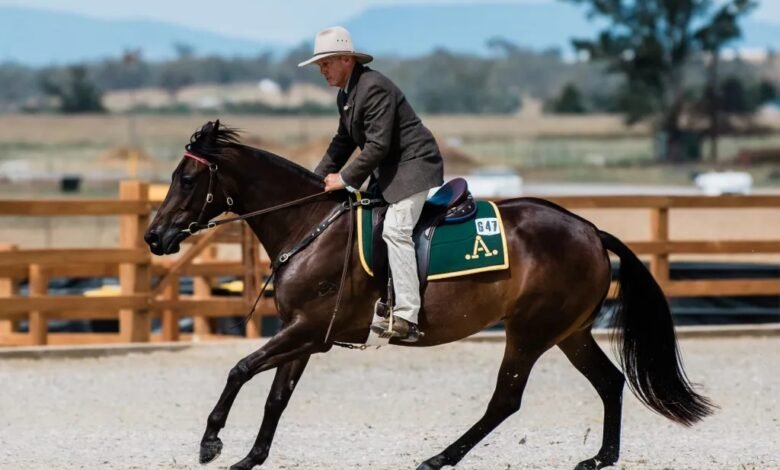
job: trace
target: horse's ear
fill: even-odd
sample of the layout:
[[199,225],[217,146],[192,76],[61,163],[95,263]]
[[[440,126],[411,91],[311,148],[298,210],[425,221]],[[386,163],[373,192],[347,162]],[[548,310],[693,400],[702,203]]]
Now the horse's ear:
[[209,140],[215,145],[218,139],[218,134],[219,126],[220,124],[218,118],[213,124],[210,130],[209,135]]

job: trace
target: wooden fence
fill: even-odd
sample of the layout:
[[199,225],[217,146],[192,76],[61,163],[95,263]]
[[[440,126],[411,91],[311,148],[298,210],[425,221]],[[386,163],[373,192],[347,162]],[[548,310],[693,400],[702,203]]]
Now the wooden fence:
[[[143,239],[143,234],[159,201],[148,200],[148,184],[135,181],[121,183],[119,200],[0,200],[0,216],[120,216],[119,246],[115,248],[81,249],[20,249],[8,244],[0,245],[0,345],[22,345],[169,341],[213,338],[213,319],[221,317],[243,316],[248,312],[259,282],[268,269],[268,259],[261,259],[259,245],[246,224],[229,224],[187,239],[189,247],[181,256],[173,260],[153,257]],[[56,277],[100,277],[118,276],[119,292],[106,296],[49,295],[49,279]],[[112,319],[119,321],[119,333],[48,333],[48,320],[93,320]],[[218,276],[239,276],[249,288],[241,297],[212,296],[212,288]],[[266,298],[259,303],[253,320],[247,324],[246,334],[251,337],[260,337],[261,316],[275,314],[272,299]],[[241,244],[240,260],[218,259],[218,244]],[[180,276],[193,276],[193,292],[191,296],[180,296]],[[179,333],[179,319],[184,316],[193,316],[193,336]],[[161,318],[161,332],[155,335],[151,333],[151,318]],[[25,278],[28,282],[28,296],[19,295],[19,282]],[[27,320],[28,332],[19,333],[19,320]]]
[[[149,200],[149,186],[138,181],[122,182],[119,200],[0,200],[0,216],[25,216],[120,215],[119,247],[94,249],[20,249],[8,244],[0,244],[0,345],[20,345],[168,341],[216,338],[212,326],[214,318],[242,316],[249,310],[263,278],[268,272],[268,260],[261,257],[261,248],[246,224],[229,224],[187,239],[188,249],[178,258],[171,260],[152,257],[142,237],[158,201]],[[735,196],[713,197],[683,196],[578,196],[551,198],[555,202],[575,211],[623,209],[649,211],[650,218],[648,240],[626,242],[634,251],[649,258],[651,271],[669,297],[699,296],[780,295],[780,279],[681,280],[672,282],[669,276],[670,256],[682,254],[780,254],[780,238],[740,240],[670,240],[670,212],[679,209],[731,209],[761,208],[780,209],[780,196]],[[51,295],[48,291],[49,279],[55,277],[99,277],[119,276],[119,292],[109,296]],[[119,323],[119,333],[49,333],[47,322],[57,320],[116,319]],[[236,276],[242,278],[246,287],[241,297],[211,296],[216,276]],[[261,299],[253,321],[248,324],[246,334],[252,337],[260,336],[261,316],[275,314],[272,299]],[[223,244],[240,244],[240,260],[220,259],[217,247]],[[192,296],[180,295],[180,276],[192,276],[194,284]],[[194,335],[179,334],[179,318],[193,317]],[[161,333],[152,334],[150,326],[152,317],[161,319]],[[19,282],[28,280],[28,296],[19,295]],[[29,332],[18,332],[18,323],[26,319]]]

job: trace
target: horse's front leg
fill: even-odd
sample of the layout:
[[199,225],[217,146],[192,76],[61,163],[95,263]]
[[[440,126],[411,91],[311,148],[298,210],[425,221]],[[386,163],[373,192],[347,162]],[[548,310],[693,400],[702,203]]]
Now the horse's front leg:
[[255,466],[263,464],[267,458],[279,420],[311,356],[307,355],[278,367],[266,404],[262,424],[255,442],[250,452],[243,460],[232,466],[230,470],[240,470],[251,469]]
[[218,436],[219,431],[224,427],[231,407],[241,387],[258,373],[326,349],[321,340],[312,340],[316,331],[302,323],[296,323],[279,332],[258,350],[242,359],[231,369],[224,389],[215,407],[209,415],[205,432],[201,441],[200,456],[200,463],[207,463],[215,459],[221,451],[222,443]]

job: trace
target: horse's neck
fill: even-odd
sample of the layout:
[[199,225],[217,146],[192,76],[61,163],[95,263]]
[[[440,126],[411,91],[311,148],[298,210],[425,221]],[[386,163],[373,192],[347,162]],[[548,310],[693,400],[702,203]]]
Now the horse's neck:
[[[277,259],[282,252],[289,249],[300,241],[330,214],[337,204],[333,202],[325,201],[323,202],[307,202],[300,206],[293,206],[248,220],[250,226],[258,238],[271,259]],[[298,198],[291,197],[290,201]]]
[[[325,219],[333,210],[338,203],[327,196],[322,196],[321,199],[310,201],[247,219],[248,223],[272,260],[277,258],[283,250],[288,249],[303,238],[310,230]],[[241,213],[247,213],[287,203],[322,191],[322,187],[301,175],[270,162],[264,162],[262,169],[255,174],[250,173],[238,175],[242,190]]]

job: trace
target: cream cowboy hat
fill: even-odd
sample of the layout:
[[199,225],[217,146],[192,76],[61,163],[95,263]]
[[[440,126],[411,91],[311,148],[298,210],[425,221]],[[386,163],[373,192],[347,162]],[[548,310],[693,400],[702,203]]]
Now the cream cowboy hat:
[[349,55],[354,56],[357,62],[364,64],[371,62],[374,58],[370,55],[355,51],[351,36],[348,30],[340,26],[336,26],[320,31],[315,38],[313,57],[297,65],[301,67],[315,62],[326,57],[338,55]]

